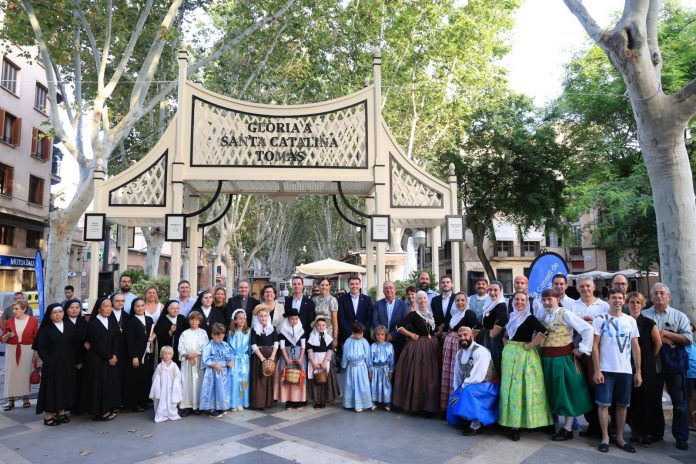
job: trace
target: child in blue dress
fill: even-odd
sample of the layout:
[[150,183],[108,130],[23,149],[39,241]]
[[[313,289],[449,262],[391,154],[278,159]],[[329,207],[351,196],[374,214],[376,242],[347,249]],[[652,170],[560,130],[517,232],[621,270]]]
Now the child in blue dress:
[[388,330],[383,326],[377,326],[374,332],[376,342],[371,345],[372,366],[370,370],[371,378],[371,393],[373,402],[382,405],[386,411],[390,411],[392,398],[392,380],[395,367],[394,358],[394,349],[391,343],[387,342]]
[[234,364],[234,356],[231,348],[224,340],[226,331],[224,325],[219,323],[214,323],[211,328],[212,340],[202,349],[201,361],[204,368],[204,377],[201,389],[199,409],[204,410],[210,410],[210,417],[221,417],[230,407],[230,371]]
[[341,366],[345,371],[343,403],[344,408],[351,409],[355,409],[355,412],[361,412],[365,409],[370,409],[374,406],[372,399],[369,370],[371,367],[371,355],[369,343],[363,338],[364,329],[361,323],[356,322],[351,326],[352,336],[345,341],[343,348],[343,354]]
[[227,342],[230,346],[234,357],[230,378],[230,407],[232,411],[243,411],[243,409],[249,407],[249,385],[250,363],[250,341],[251,335],[249,327],[247,325],[246,312],[242,309],[238,309],[233,312]]

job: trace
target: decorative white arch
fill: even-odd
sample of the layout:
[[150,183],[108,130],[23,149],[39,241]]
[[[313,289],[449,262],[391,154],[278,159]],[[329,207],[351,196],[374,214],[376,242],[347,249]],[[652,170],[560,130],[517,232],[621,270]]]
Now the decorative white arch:
[[[166,215],[188,215],[198,209],[198,195],[219,191],[223,193],[255,193],[280,198],[304,194],[341,194],[366,196],[368,231],[380,221],[394,227],[430,228],[433,248],[440,246],[441,228],[447,216],[458,214],[455,176],[451,168],[447,184],[427,173],[406,156],[395,140],[381,114],[381,58],[377,55],[373,61],[374,84],[357,92],[337,99],[313,104],[280,106],[259,104],[237,100],[208,91],[201,86],[186,80],[187,52],[179,53],[179,109],[175,117],[151,151],[135,165],[107,180],[101,166],[94,173],[95,213],[106,214],[106,221],[129,227],[164,226]],[[386,243],[368,233],[366,252],[368,272],[366,288],[376,284],[379,293],[385,278]],[[182,266],[182,242],[172,242],[171,273],[171,293],[175,293]],[[91,256],[90,301],[96,300],[98,272],[98,243],[93,243]],[[185,222],[189,246],[195,247],[198,242],[198,216],[191,216]],[[460,282],[459,246],[452,246],[453,280]],[[439,269],[438,253],[434,251],[432,267]],[[196,259],[191,259],[192,275],[195,275]],[[122,263],[128,246],[122,243]]]

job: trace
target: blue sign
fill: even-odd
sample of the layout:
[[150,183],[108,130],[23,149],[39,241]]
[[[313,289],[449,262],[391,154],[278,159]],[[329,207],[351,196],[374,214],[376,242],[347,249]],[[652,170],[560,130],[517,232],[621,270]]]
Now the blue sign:
[[39,250],[37,250],[35,260],[35,266],[34,264],[38,298],[39,314],[39,319],[43,319],[45,306],[44,301],[44,281],[43,262],[41,254]]
[[537,257],[533,262],[530,268],[529,278],[529,284],[528,291],[530,295],[536,298],[541,298],[541,294],[544,290],[552,288],[553,277],[558,274],[566,276],[569,271],[567,264],[563,257],[553,252],[545,252]]
[[30,257],[22,257],[14,256],[0,255],[0,266],[10,267],[29,268],[33,268],[35,265],[35,259]]

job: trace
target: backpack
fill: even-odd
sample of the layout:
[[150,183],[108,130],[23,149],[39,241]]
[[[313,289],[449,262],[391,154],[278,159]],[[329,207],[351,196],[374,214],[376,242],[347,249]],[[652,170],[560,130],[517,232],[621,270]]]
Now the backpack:
[[674,347],[667,345],[663,345],[661,351],[661,355],[663,372],[669,375],[673,375],[677,374],[684,375],[688,372],[688,355],[684,346],[682,345],[678,345]]

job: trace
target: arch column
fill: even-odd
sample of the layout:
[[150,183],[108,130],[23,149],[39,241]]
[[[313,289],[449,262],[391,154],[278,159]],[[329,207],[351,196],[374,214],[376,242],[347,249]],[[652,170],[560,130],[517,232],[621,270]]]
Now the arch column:
[[120,225],[119,228],[120,235],[119,236],[119,279],[123,272],[127,270],[128,261],[129,231],[130,228],[128,226]]
[[[197,245],[199,232],[198,227],[199,219],[197,215],[188,219],[188,255],[189,259],[188,264],[188,274],[191,287],[191,295],[197,295],[198,291],[198,250]],[[197,211],[199,208],[199,195],[189,195],[189,211]]]
[[[98,298],[98,289],[100,266],[99,254],[100,248],[100,242],[94,241],[90,243],[90,267],[88,301],[90,312]],[[93,176],[94,192],[94,211],[100,212],[105,210],[100,200],[101,196],[97,194],[102,190],[105,178],[103,162],[100,158],[97,162]]]
[[[464,287],[461,274],[461,260],[460,258],[461,242],[450,242],[451,250],[452,274],[452,279],[456,289],[463,289]],[[454,164],[449,164],[449,171],[448,182],[450,189],[450,215],[459,215],[459,207],[457,183],[457,179],[455,173]]]
[[[374,245],[371,235],[371,220],[366,221],[365,243],[366,271],[365,281],[363,287],[363,294],[369,294],[369,288],[374,285],[375,281]],[[375,202],[374,197],[366,197],[365,201],[367,214],[374,214]]]
[[430,229],[431,243],[431,259],[432,271],[435,277],[439,280],[441,277],[439,266],[439,249],[441,242],[441,226],[435,226]]

